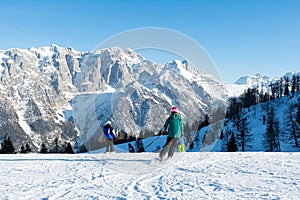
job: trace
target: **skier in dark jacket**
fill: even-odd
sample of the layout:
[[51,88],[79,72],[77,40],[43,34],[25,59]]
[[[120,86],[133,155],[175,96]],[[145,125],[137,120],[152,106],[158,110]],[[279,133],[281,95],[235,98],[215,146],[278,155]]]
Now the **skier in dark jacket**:
[[111,152],[109,153],[114,152],[114,145],[113,141],[118,139],[116,137],[116,136],[113,131],[113,126],[112,128],[111,123],[109,120],[104,127],[103,129],[105,142],[106,142],[106,153]]
[[172,158],[176,147],[182,132],[183,132],[183,125],[181,117],[179,114],[179,111],[177,107],[173,106],[171,110],[171,114],[166,121],[164,125],[164,131],[169,133],[168,134],[168,135],[166,143],[160,152],[159,156],[161,161],[165,155],[168,151],[168,158]]

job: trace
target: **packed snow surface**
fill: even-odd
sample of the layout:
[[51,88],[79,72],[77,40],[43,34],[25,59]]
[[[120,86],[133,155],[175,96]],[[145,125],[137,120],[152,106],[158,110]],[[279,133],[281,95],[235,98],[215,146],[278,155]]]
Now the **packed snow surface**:
[[50,154],[30,154],[0,155],[0,199],[115,199],[232,199],[300,199],[300,153],[264,153],[260,152],[244,153],[214,153],[194,152],[180,153],[176,152],[172,160],[156,161],[157,153],[114,153],[110,154],[94,153],[68,155]]

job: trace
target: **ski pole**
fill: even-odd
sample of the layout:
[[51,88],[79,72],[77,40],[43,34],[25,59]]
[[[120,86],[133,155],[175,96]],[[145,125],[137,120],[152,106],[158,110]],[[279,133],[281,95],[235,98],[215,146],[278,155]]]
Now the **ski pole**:
[[162,131],[160,129],[159,133],[160,133],[159,137],[157,137],[150,143],[144,148],[145,150],[157,140],[163,135]]

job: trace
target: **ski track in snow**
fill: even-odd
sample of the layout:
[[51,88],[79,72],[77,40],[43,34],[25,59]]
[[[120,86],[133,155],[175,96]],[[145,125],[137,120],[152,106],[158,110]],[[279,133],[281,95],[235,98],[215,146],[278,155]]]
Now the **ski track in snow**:
[[300,153],[201,153],[175,153],[173,159],[160,162],[155,161],[158,153],[142,153],[138,154],[122,153],[106,154],[102,153],[92,154],[60,155],[50,154],[34,154],[0,155],[0,199],[41,199],[45,200],[62,199],[188,199],[300,199]]

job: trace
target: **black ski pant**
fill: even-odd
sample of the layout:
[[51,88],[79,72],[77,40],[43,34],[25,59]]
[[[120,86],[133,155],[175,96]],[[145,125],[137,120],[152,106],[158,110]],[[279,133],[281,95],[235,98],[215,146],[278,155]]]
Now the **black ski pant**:
[[172,158],[174,154],[175,150],[176,147],[179,140],[179,138],[175,138],[167,137],[167,139],[166,144],[162,147],[164,148],[160,151],[160,155],[159,155],[161,158],[165,156],[168,151],[168,158]]

